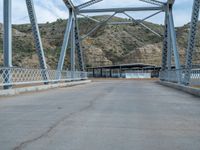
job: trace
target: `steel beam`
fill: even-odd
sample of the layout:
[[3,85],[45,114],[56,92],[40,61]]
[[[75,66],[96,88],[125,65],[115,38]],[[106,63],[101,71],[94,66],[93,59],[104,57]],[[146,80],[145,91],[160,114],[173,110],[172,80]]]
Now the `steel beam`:
[[98,29],[103,25],[105,24],[117,14],[118,13],[114,13],[114,14],[110,16],[105,20],[99,23],[85,35],[86,36],[81,37],[81,40],[85,39],[87,37],[91,34]]
[[87,18],[95,22],[100,23],[100,21],[89,16],[81,14],[77,14],[83,17]]
[[172,7],[170,7],[168,13],[168,19],[169,23],[170,33],[171,37],[170,35],[172,46],[173,51],[174,53],[175,65],[177,72],[176,70],[178,82],[180,85],[181,81],[181,74],[180,70],[181,72],[180,68],[181,70],[180,62],[179,53],[177,45],[177,41],[175,28],[174,23],[172,9]]
[[[39,29],[36,16],[34,7],[33,0],[26,0],[26,3],[27,7],[30,20],[32,27],[32,32],[34,37],[35,45],[39,60],[40,68],[41,69],[46,70],[47,69],[47,65],[46,62],[43,48],[41,38]],[[43,78],[43,80],[46,81],[48,80],[48,73],[45,71],[42,74]]]
[[193,52],[195,48],[195,44],[197,29],[199,14],[200,4],[200,0],[194,0],[193,7],[192,17],[191,20],[190,29],[188,45],[186,52],[186,62],[185,67],[186,65],[186,71],[185,75],[184,82],[185,85],[189,85],[191,76],[191,72],[193,64],[192,65],[193,57]]
[[[171,36],[170,31],[171,33],[170,28],[168,28],[168,33],[166,34],[168,34],[167,38],[168,36],[167,41],[167,45],[168,43],[167,50],[167,69],[170,70],[171,70],[172,64],[172,47]],[[167,20],[168,22],[168,26],[169,24],[169,19]]]
[[116,8],[100,9],[87,9],[79,10],[78,13],[99,13],[112,12],[121,13],[131,11],[154,11],[163,10],[164,12],[164,7],[132,7],[128,8]]
[[60,72],[62,71],[65,59],[66,53],[66,52],[68,45],[70,34],[72,26],[72,12],[69,12],[69,17],[67,25],[64,36],[64,40],[62,46],[59,60],[57,68],[58,73],[57,75],[57,79],[60,79],[61,75]]
[[168,0],[167,3],[167,5],[173,5],[175,1],[176,0]]
[[[11,5],[12,0],[4,0],[4,8],[3,6],[4,14],[4,36],[3,41],[4,63],[4,67],[10,67],[8,68],[12,67],[12,31],[11,14],[12,14],[11,7],[12,3]],[[9,69],[8,71],[6,71],[4,78],[4,83],[9,84],[11,81],[11,77]],[[8,89],[12,87],[10,86],[4,86],[4,89]]]
[[169,33],[168,35],[169,30],[168,19],[168,15],[166,11],[165,16],[165,21],[164,25],[165,23],[164,34],[163,43],[162,58],[162,68],[161,66],[162,71],[165,71],[167,68],[167,58],[168,44],[168,39]]
[[175,28],[174,23],[172,11],[172,9],[170,9],[169,14],[169,19],[168,17],[170,32],[171,36],[172,46],[174,54],[175,63],[176,69],[180,69],[180,62],[179,53],[177,45],[177,41]]
[[164,11],[162,10],[159,11],[148,16],[142,19],[141,21],[144,21],[152,17],[161,13],[162,12]]
[[139,24],[154,34],[160,37],[161,37],[161,35],[152,29],[150,28],[140,21],[135,20],[134,18],[125,12],[122,14],[124,14],[132,20],[132,22],[138,23]]
[[133,24],[133,22],[132,21],[129,21],[125,22],[109,22],[106,24],[111,25],[120,25]]
[[[71,35],[71,50],[70,55],[72,56],[70,56],[71,70],[71,78],[74,79],[75,75],[75,68],[76,70],[75,65],[75,21],[73,16],[72,22]],[[74,14],[73,15],[74,17]]]
[[154,5],[159,6],[161,6],[165,4],[165,3],[155,0],[140,0],[140,1]]
[[103,0],[91,0],[78,6],[76,8],[80,10],[81,9],[82,9],[86,7],[88,7],[92,5],[102,1]]
[[80,71],[85,71],[85,66],[83,56],[83,51],[80,39],[79,27],[78,23],[78,19],[75,14],[74,18],[75,16],[75,43],[78,55],[78,59]]
[[75,9],[75,7],[71,1],[72,0],[63,0],[63,1],[68,9]]

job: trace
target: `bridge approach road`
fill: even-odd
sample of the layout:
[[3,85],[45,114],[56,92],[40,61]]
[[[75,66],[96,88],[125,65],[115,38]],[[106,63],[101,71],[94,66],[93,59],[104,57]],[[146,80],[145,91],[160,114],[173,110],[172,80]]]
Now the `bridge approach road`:
[[89,84],[65,88],[61,88],[37,93],[30,93],[12,97],[0,98],[0,150],[200,150],[200,98],[172,89],[160,85],[152,81],[118,80],[96,80]]

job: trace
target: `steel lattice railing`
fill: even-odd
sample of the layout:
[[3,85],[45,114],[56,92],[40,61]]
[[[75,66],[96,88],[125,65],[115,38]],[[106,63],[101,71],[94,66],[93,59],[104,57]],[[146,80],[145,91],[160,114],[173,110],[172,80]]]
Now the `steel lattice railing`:
[[[188,70],[186,69],[181,69],[179,70],[169,70],[161,71],[160,74],[160,79],[164,81],[175,82],[173,83],[178,83],[178,75],[180,75],[180,79],[182,84],[184,81],[185,76]],[[200,85],[200,69],[193,69],[191,73],[191,76],[190,85]]]
[[[0,86],[15,85],[25,84],[42,83],[56,82],[67,81],[78,80],[82,80],[87,79],[87,74],[86,72],[74,71],[76,72],[68,71],[61,71],[59,72],[55,70],[51,70],[35,69],[14,68],[13,68],[0,68]],[[44,78],[43,79],[44,71],[47,75],[48,73],[48,80],[43,80]],[[60,75],[61,75],[59,79],[57,79],[57,74],[60,73]]]

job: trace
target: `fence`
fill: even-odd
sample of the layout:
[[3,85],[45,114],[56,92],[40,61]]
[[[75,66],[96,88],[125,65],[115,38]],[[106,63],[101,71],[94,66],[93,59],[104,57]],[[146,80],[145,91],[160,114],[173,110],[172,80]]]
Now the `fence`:
[[41,83],[60,82],[64,81],[81,80],[87,79],[87,74],[86,72],[82,72],[76,71],[75,72],[69,71],[61,71],[51,70],[33,69],[15,68],[0,68],[0,86],[20,85],[27,84]]
[[[161,71],[160,74],[160,79],[166,81],[177,83],[180,82],[178,83],[183,83],[184,81],[185,75],[187,70],[185,69],[182,69],[178,70],[171,70]],[[190,85],[200,85],[200,69],[193,69],[191,72],[191,76]],[[177,78],[180,77],[179,79]]]

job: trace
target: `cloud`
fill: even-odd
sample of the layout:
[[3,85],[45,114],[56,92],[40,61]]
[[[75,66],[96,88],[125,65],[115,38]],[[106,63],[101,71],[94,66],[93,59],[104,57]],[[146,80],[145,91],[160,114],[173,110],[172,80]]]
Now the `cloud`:
[[[67,9],[64,5],[63,1],[61,0],[33,0],[38,21],[38,22],[43,23],[48,21],[51,22],[56,20],[59,18],[63,18],[63,19],[68,17],[68,13]],[[26,4],[25,0],[13,0],[12,3],[12,21],[14,24],[18,24],[25,23],[29,22],[29,19]],[[3,19],[3,0],[0,0],[0,11],[1,9],[0,14],[0,21],[1,23]]]
[[[51,22],[56,20],[59,18],[66,19],[68,16],[68,12],[66,7],[63,2],[63,0],[32,0],[34,1],[37,18],[39,23]],[[174,8],[174,18],[175,24],[176,26],[180,26],[189,22],[191,17],[192,7],[192,5],[193,1],[189,0],[176,0]],[[18,24],[25,23],[29,22],[29,19],[27,11],[26,6],[25,0],[12,0],[13,4],[12,5],[13,12],[12,10],[12,20],[14,24]],[[103,1],[90,7],[91,8],[95,8],[126,7],[144,6],[148,6],[151,4],[146,4],[140,1],[136,0],[103,0]],[[149,21],[160,24],[163,23],[163,19],[164,15],[162,14],[149,19]],[[148,16],[149,12],[136,12],[131,14],[135,19],[143,18],[146,16]],[[0,22],[2,22],[3,18],[3,0],[0,0]],[[80,4],[89,1],[87,0],[72,0],[75,5],[79,5]],[[164,2],[166,1],[164,0],[159,0]]]

